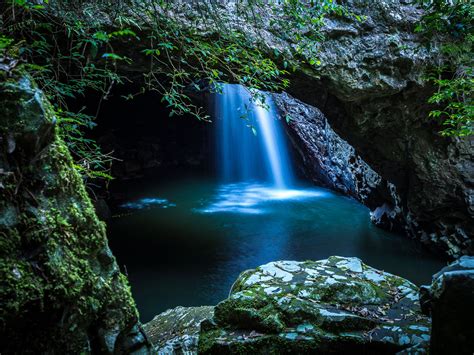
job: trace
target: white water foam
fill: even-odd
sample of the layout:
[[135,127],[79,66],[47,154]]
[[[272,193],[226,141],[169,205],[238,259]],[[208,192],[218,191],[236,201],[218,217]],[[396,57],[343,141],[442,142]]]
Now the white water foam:
[[197,210],[198,212],[207,213],[220,213],[224,212],[231,213],[254,214],[262,214],[268,212],[268,204],[272,202],[280,201],[284,200],[289,201],[298,201],[302,200],[326,197],[330,196],[330,192],[320,189],[279,189],[269,185],[254,183],[236,183],[234,184],[228,184],[220,186],[216,192],[215,196],[206,207]]

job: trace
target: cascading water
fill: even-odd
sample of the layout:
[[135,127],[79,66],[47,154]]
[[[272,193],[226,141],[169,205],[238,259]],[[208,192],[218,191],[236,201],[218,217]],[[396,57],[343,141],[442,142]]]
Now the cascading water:
[[224,182],[247,182],[256,181],[268,184],[277,189],[284,190],[292,186],[293,175],[284,134],[280,126],[271,97],[264,94],[265,99],[263,104],[258,100],[253,100],[248,90],[239,85],[224,84],[222,94],[217,94],[215,98],[216,110],[216,117],[218,129],[218,149],[219,153],[218,170]]
[[270,95],[260,93],[265,99],[263,103],[253,99],[248,90],[240,85],[224,84],[221,94],[215,94],[215,118],[217,130],[217,148],[218,152],[217,169],[223,184],[219,187],[215,200],[201,212],[227,212],[260,214],[266,212],[267,202],[275,200],[290,199],[298,199],[308,197],[320,196],[322,192],[308,189],[294,189],[294,176],[283,129]]

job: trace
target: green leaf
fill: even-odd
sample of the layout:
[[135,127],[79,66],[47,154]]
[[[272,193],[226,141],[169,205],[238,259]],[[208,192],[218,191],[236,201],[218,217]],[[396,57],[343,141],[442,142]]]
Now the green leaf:
[[123,37],[128,36],[138,38],[137,34],[132,30],[127,28],[124,29],[116,31],[113,32],[108,35],[109,38],[119,37]]
[[162,52],[158,49],[146,49],[142,51],[146,55],[155,55],[159,56],[161,53]]
[[99,32],[95,32],[92,37],[100,41],[107,42],[109,38],[106,32],[102,31],[97,31]]
[[2,35],[1,37],[0,35],[0,49],[4,49],[9,47],[13,41],[13,39]]
[[102,56],[102,58],[109,58],[115,60],[123,60],[126,58],[124,57],[123,57],[114,53],[104,53]]

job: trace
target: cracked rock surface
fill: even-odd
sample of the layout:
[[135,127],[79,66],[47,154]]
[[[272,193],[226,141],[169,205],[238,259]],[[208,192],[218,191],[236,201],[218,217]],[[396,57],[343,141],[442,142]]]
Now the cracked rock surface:
[[144,327],[158,351],[164,354],[225,353],[267,354],[272,353],[343,352],[359,353],[363,352],[396,353],[414,348],[419,352],[426,348],[430,335],[430,319],[421,313],[418,298],[418,287],[403,278],[376,269],[364,264],[360,259],[332,256],[325,260],[300,262],[292,261],[276,261],[242,273],[236,281],[228,298],[214,307],[177,308],[163,313]]
[[334,256],[324,260],[299,262],[293,261],[282,261],[272,262],[242,273],[234,285],[229,298],[216,306],[213,319],[203,323],[199,343],[199,351],[205,353],[278,353],[291,352],[296,353],[316,351],[331,352],[359,352],[370,351],[393,353],[415,346],[422,346],[429,340],[430,320],[421,313],[418,300],[418,287],[402,278],[373,268],[362,263],[360,259]]
[[199,336],[200,325],[203,320],[212,318],[214,313],[214,306],[190,307],[180,307],[172,308],[156,316],[148,323],[143,327],[147,335],[154,346],[154,350],[161,354],[167,354],[174,355],[184,354],[188,355],[197,354],[197,348]]

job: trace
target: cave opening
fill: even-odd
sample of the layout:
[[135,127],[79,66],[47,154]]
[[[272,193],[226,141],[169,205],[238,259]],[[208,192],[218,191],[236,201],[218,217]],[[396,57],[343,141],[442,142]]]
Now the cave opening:
[[[106,152],[112,152],[117,159],[112,166],[113,179],[107,189],[95,189],[97,200],[105,203],[96,203],[99,214],[106,219],[110,246],[122,270],[127,274],[143,321],[147,321],[160,312],[176,306],[191,306],[215,304],[225,298],[232,284],[241,271],[275,260],[304,260],[325,258],[329,255],[357,256],[375,266],[404,276],[418,284],[428,282],[434,270],[439,269],[441,261],[424,251],[418,243],[376,227],[370,222],[368,209],[353,199],[323,187],[315,186],[304,178],[301,156],[297,146],[290,147],[290,159],[297,168],[295,188],[279,190],[254,181],[221,181],[216,164],[219,160],[219,130],[214,125],[191,117],[169,117],[169,113],[158,94],[146,93],[128,101],[122,97],[131,91],[118,88],[108,99],[101,102],[97,123],[92,135]],[[205,94],[200,99],[211,113],[215,102]],[[242,139],[231,143],[231,147],[247,143]],[[245,127],[250,138],[254,136],[251,128]],[[286,128],[286,122],[280,119],[277,123]],[[234,113],[232,118],[239,120],[239,114]],[[89,100],[88,107],[95,107]]]
[[[6,0],[0,6],[0,226],[0,298],[0,353],[103,353],[107,354],[152,353],[346,353],[470,353],[473,346],[472,308],[474,257],[474,178],[472,96],[473,89],[472,52],[473,6],[467,1],[388,1],[292,1],[132,1]],[[211,115],[212,122],[199,121],[193,114],[180,115],[165,105],[174,102],[179,113],[194,109],[187,96]],[[222,86],[222,94],[207,92]]]

